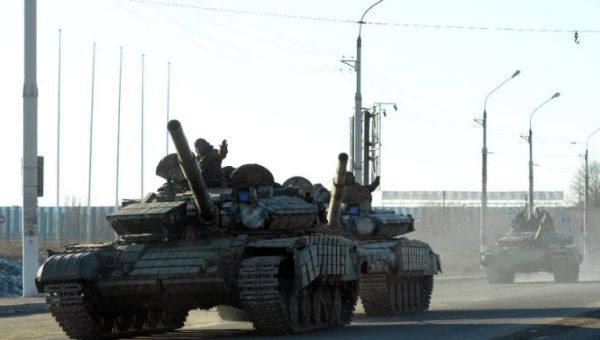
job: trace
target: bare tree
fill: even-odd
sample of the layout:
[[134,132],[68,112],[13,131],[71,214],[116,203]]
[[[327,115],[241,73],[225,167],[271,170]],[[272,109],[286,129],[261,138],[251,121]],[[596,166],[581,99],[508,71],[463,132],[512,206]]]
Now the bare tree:
[[[593,161],[589,162],[588,173],[589,179],[588,183],[589,207],[600,208],[600,162]],[[571,188],[575,195],[577,200],[577,204],[583,204],[584,199],[585,181],[585,163],[582,163],[581,167],[577,171],[572,181]]]

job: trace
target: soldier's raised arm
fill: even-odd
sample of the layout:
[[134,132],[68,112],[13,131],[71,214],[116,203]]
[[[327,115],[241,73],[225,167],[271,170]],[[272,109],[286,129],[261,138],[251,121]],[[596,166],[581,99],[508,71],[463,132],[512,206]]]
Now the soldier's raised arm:
[[370,184],[365,186],[370,192],[372,192],[379,186],[380,182],[380,176],[377,176],[373,182]]
[[221,156],[221,160],[222,159],[226,158],[228,151],[228,144],[226,139],[224,139],[221,144],[220,146],[219,155]]

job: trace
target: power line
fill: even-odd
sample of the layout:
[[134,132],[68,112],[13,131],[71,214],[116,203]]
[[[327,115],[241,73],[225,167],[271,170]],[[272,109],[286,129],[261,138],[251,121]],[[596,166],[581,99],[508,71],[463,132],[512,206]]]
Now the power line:
[[[361,24],[384,26],[392,26],[408,28],[429,29],[477,30],[482,31],[498,31],[528,33],[567,33],[571,34],[576,33],[577,39],[581,33],[600,33],[600,30],[594,29],[564,29],[542,28],[509,27],[487,26],[461,25],[433,24],[405,23],[383,22],[366,21]],[[278,18],[315,21],[332,23],[353,24],[360,23],[356,20],[343,19],[303,15],[297,15],[281,13],[261,11],[254,11],[226,8],[203,6],[192,4],[186,4],[173,1],[139,0],[129,0],[132,2],[136,2],[145,4],[184,8],[191,8],[208,11],[232,13],[237,14],[272,17]]]

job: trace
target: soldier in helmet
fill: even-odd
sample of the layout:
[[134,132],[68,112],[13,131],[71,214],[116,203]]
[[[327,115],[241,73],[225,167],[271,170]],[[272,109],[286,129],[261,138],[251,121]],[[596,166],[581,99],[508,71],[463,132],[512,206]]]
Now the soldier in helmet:
[[218,151],[214,147],[204,139],[200,138],[195,141],[194,145],[196,152],[196,158],[202,172],[203,178],[207,187],[220,187],[223,176],[221,165],[222,161],[226,156],[228,152],[228,145],[226,140],[223,140]]
[[370,210],[371,208],[372,195],[371,194],[379,185],[380,181],[380,177],[378,175],[375,179],[371,184],[363,185],[360,184],[355,181],[355,178],[352,172],[347,172],[345,176],[344,189],[341,201],[344,203],[353,203],[361,205],[361,209]]

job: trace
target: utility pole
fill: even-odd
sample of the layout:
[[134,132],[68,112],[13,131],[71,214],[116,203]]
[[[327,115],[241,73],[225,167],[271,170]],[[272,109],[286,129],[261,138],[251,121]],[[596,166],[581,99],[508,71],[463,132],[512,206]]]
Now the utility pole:
[[587,250],[588,252],[587,241],[588,236],[587,234],[588,220],[587,222],[588,217],[589,187],[589,182],[588,159],[588,153],[587,142],[586,144],[586,148],[584,156],[585,166],[585,174],[584,197],[584,201],[583,224],[583,228],[582,232],[583,236],[583,253],[584,257],[587,257]]
[[121,119],[121,107],[122,85],[122,66],[123,52],[123,48],[121,45],[120,49],[119,60],[119,73],[118,96],[117,124],[117,125],[116,162],[116,171],[115,204],[115,208],[119,208],[119,180],[120,158],[120,141]]
[[91,242],[92,238],[92,230],[91,207],[91,193],[92,171],[93,142],[93,127],[94,105],[95,72],[95,62],[96,44],[94,41],[93,47],[92,70],[91,95],[90,121],[89,140],[89,149],[88,172],[88,187],[87,208],[86,231],[86,240]]
[[545,101],[533,110],[530,115],[529,124],[529,133],[527,139],[529,146],[529,187],[528,200],[529,198],[528,207],[529,216],[530,218],[535,214],[534,205],[534,181],[533,172],[532,139],[532,119],[535,113],[543,106],[550,101],[560,96],[560,92],[556,92],[554,95]]
[[486,231],[487,211],[487,156],[488,152],[487,145],[487,112],[486,108],[489,97],[497,90],[509,81],[519,75],[521,71],[517,70],[512,75],[512,76],[506,79],[491,91],[488,94],[485,99],[484,104],[483,116],[481,120],[475,118],[475,121],[481,125],[483,129],[482,165],[482,182],[481,203],[480,226],[480,254],[486,251],[486,239],[485,235]]
[[370,138],[371,140],[370,131],[370,127],[371,119],[374,113],[369,109],[365,109],[363,113],[363,124],[364,122],[363,131],[363,152],[362,156],[363,160],[363,176],[362,183],[367,186],[370,182]]
[[61,119],[61,62],[62,32],[59,28],[58,65],[58,72],[57,115],[57,148],[56,155],[57,153],[56,170],[56,191],[55,222],[57,234],[59,242],[63,241],[62,240],[62,226],[60,206],[60,161]]
[[354,68],[356,73],[356,91],[354,100],[355,104],[355,108],[353,120],[353,128],[351,134],[353,136],[353,140],[351,143],[352,169],[355,179],[359,183],[364,181],[363,171],[369,171],[363,168],[364,154],[368,151],[361,150],[363,143],[362,139],[363,135],[362,125],[363,121],[361,84],[361,54],[362,44],[361,33],[365,15],[374,7],[384,0],[379,0],[366,9],[358,22],[359,26],[359,31],[356,44],[357,55],[356,60],[342,60],[342,62]]
[[590,138],[600,130],[600,128],[598,128],[589,135],[586,141],[586,147],[584,155],[585,167],[585,173],[584,196],[584,200],[583,223],[583,228],[582,232],[583,236],[583,250],[584,258],[587,254],[588,250],[588,246],[587,241],[588,237],[587,232],[588,232],[589,206],[589,166],[588,162],[589,148],[589,144]]
[[[171,69],[171,63],[169,60],[168,65],[167,88],[166,118],[166,122],[167,124],[170,120],[170,89]],[[167,131],[166,133],[166,151],[165,155],[169,155],[169,135]]]
[[34,279],[39,266],[38,255],[38,222],[37,218],[39,189],[37,145],[37,116],[38,90],[36,81],[37,75],[37,53],[36,49],[37,41],[36,32],[37,28],[36,19],[36,0],[25,0],[24,11],[24,67],[23,106],[23,156],[22,163],[23,189],[23,204],[22,223],[23,227],[22,242],[23,270],[22,280],[23,284],[23,297],[29,297],[37,295]]
[[144,62],[145,56],[143,53],[141,57],[142,58],[141,71],[141,127],[140,125],[141,131],[141,150],[140,154],[141,158],[140,168],[141,188],[140,186],[141,193],[140,198],[144,198]]

